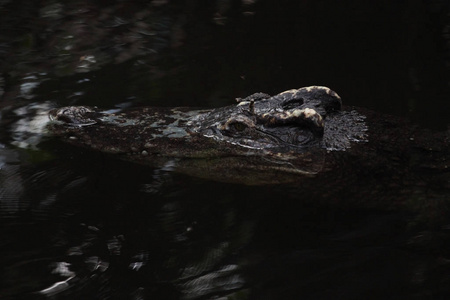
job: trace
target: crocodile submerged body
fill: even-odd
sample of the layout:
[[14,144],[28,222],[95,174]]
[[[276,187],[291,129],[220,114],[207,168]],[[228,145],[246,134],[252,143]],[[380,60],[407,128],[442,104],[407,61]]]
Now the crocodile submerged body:
[[[405,149],[414,138],[413,128],[408,132],[399,132],[396,127],[388,125],[390,118],[380,119],[368,127],[365,115],[353,109],[342,109],[342,102],[338,94],[326,87],[313,86],[286,91],[274,96],[258,93],[239,100],[237,104],[221,108],[204,110],[194,110],[187,108],[157,108],[145,107],[113,112],[109,112],[83,106],[73,106],[56,109],[50,112],[50,131],[55,135],[72,144],[115,155],[123,159],[143,164],[149,164],[157,167],[168,166],[177,171],[197,176],[210,178],[222,181],[253,184],[285,182],[293,179],[292,174],[312,175],[336,168],[340,161],[353,157],[352,161],[366,165],[377,163],[389,168],[391,156],[404,155],[402,151],[389,156],[385,162],[377,156],[394,141],[398,149]],[[373,139],[369,127],[378,133]]]
[[187,108],[158,108],[146,107],[111,113],[103,112],[93,108],[81,106],[64,107],[54,110],[50,113],[52,133],[73,144],[113,154],[134,162],[161,165],[170,160],[176,164],[176,169],[193,169],[192,164],[197,164],[201,160],[205,169],[212,170],[215,163],[226,164],[228,168],[249,169],[278,169],[291,173],[314,174],[322,170],[323,153],[330,150],[344,150],[350,148],[352,143],[365,141],[367,128],[363,116],[354,111],[342,111],[341,98],[333,91],[325,87],[314,86],[304,88],[289,90],[272,97],[261,93],[257,93],[243,99],[238,99],[238,104],[216,109],[202,110],[194,110]]

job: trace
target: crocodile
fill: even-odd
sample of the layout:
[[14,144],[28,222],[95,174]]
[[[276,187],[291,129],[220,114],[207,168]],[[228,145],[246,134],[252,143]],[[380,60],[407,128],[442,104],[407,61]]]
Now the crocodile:
[[[284,91],[272,97],[263,93],[256,93],[245,98],[237,98],[237,104],[215,109],[195,109],[183,107],[168,108],[142,107],[113,111],[107,111],[85,106],[71,106],[55,109],[50,112],[50,133],[71,144],[111,154],[116,157],[138,163],[167,168],[192,175],[221,181],[254,184],[277,183],[296,180],[294,175],[313,176],[336,168],[344,160],[370,165],[376,162],[384,168],[397,164],[394,157],[405,155],[405,151],[414,140],[414,127],[407,125],[389,125],[390,117],[381,118],[368,111],[350,107],[343,107],[341,97],[331,89],[321,86],[312,86]],[[379,154],[388,152],[393,143],[400,152],[379,158]],[[366,119],[372,119],[370,126],[376,134],[372,134]],[[427,144],[420,149],[431,148]],[[408,133],[402,128],[409,128]]]

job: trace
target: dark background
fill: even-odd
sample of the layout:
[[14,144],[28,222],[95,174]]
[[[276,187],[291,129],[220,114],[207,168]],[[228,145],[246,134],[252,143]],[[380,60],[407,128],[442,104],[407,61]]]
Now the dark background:
[[[441,165],[421,174],[413,163],[403,178],[385,178],[382,170],[343,170],[341,174],[366,174],[362,179],[318,177],[312,186],[271,186],[253,187],[237,184],[225,184],[178,174],[165,169],[138,166],[58,143],[41,142],[32,119],[47,108],[69,105],[88,105],[106,108],[133,106],[175,106],[218,107],[234,103],[234,98],[260,92],[275,94],[285,90],[311,85],[327,85],[341,96],[345,105],[358,106],[410,120],[434,133],[449,130],[450,9],[448,1],[364,1],[251,0],[56,1],[0,0],[0,291],[0,299],[212,299],[220,297],[241,299],[448,299],[450,282],[449,263],[448,186],[441,184],[448,174]],[[388,185],[386,193],[370,194],[374,186],[360,186],[365,182]],[[435,174],[442,180],[426,181],[428,174]],[[394,148],[383,155],[398,157]],[[60,291],[51,285],[63,282]],[[411,160],[420,166],[421,156]],[[410,178],[424,179],[405,183]]]
[[[346,1],[337,3],[332,1],[257,1],[246,5],[244,1],[192,1],[119,1],[115,2],[85,1],[3,1],[1,26],[3,34],[2,51],[4,102],[17,96],[17,85],[23,83],[27,74],[36,76],[39,89],[34,91],[34,99],[54,101],[59,104],[74,103],[110,107],[117,103],[132,100],[140,104],[160,106],[220,106],[232,103],[235,97],[242,97],[258,91],[274,94],[288,89],[311,85],[327,85],[340,94],[345,104],[365,107],[385,113],[406,116],[428,127],[444,129],[448,123],[449,69],[449,30],[448,3],[444,1]],[[88,68],[78,68],[87,56],[94,57]]]

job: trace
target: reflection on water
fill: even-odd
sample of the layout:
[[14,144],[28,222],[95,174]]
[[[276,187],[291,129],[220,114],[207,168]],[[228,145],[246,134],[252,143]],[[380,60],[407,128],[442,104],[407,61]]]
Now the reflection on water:
[[[283,187],[250,187],[213,183],[159,171],[159,175],[150,169],[108,160],[97,155],[71,153],[69,148],[65,155],[79,158],[25,167],[10,171],[11,182],[2,181],[2,186],[11,186],[10,197],[2,198],[1,241],[2,293],[7,297],[19,294],[57,296],[66,299],[102,299],[112,296],[130,299],[165,298],[198,299],[222,296],[258,299],[266,297],[270,299],[289,298],[299,295],[312,299],[333,297],[338,294],[345,298],[371,294],[381,298],[388,293],[400,297],[405,294],[419,297],[433,293],[448,292],[445,282],[450,276],[447,262],[449,237],[447,229],[421,231],[407,229],[414,217],[407,212],[370,209],[343,202],[338,205],[321,203],[297,190],[295,196]],[[147,188],[156,182],[156,188]]]
[[[37,292],[48,296],[68,292],[67,297],[96,297],[103,293],[136,293],[140,291],[148,295],[169,294],[179,295],[187,299],[197,298],[206,295],[227,293],[242,287],[245,282],[233,253],[248,243],[252,233],[253,221],[242,216],[243,212],[228,205],[234,201],[227,196],[217,202],[211,200],[211,194],[201,194],[204,190],[196,183],[192,189],[186,186],[167,182],[158,192],[164,194],[158,195],[139,191],[143,181],[152,183],[151,171],[145,170],[136,178],[136,169],[127,167],[118,169],[101,166],[93,166],[92,172],[102,172],[90,178],[85,175],[64,171],[68,166],[61,165],[53,170],[47,166],[45,175],[38,170],[28,178],[16,179],[15,184],[22,183],[33,195],[25,197],[19,193],[8,199],[2,197],[2,235],[9,238],[2,241],[2,264],[7,267],[2,271],[2,278],[7,278],[2,287],[5,296],[20,293]],[[188,190],[200,194],[192,199],[185,199]],[[15,232],[27,233],[16,238]],[[117,281],[122,282],[120,286],[113,285]],[[119,171],[123,174],[108,173]],[[25,272],[27,276],[19,275]]]
[[[0,1],[0,125],[0,299],[317,299],[446,298],[450,293],[450,255],[448,161],[442,140],[431,144],[429,148],[400,149],[385,147],[386,164],[373,170],[357,169],[358,161],[348,161],[347,167],[325,176],[307,179],[296,184],[252,187],[239,184],[227,184],[174,173],[171,163],[156,169],[119,162],[100,154],[77,149],[46,138],[44,127],[48,109],[65,105],[89,105],[112,109],[125,106],[221,106],[257,91],[272,93],[313,84],[327,85],[339,92],[346,104],[357,105],[412,118],[426,127],[448,130],[448,115],[444,105],[449,97],[448,84],[448,4],[441,1],[404,1],[396,3],[364,2],[347,6],[325,1],[211,1],[29,1]],[[410,174],[392,172],[403,163]],[[405,163],[402,153],[413,153]],[[375,158],[361,153],[360,160]]]

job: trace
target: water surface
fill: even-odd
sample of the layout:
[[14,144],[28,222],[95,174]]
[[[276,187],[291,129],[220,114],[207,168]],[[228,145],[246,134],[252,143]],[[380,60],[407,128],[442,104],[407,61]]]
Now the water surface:
[[[136,106],[172,106],[217,107],[235,103],[233,99],[257,92],[275,93],[308,85],[326,85],[340,94],[344,103],[407,119],[436,134],[448,131],[450,9],[445,1],[363,1],[343,4],[327,1],[0,1],[0,106],[2,110],[0,136],[0,299],[251,299],[445,299],[449,294],[449,174],[444,162],[428,174],[415,167],[423,161],[419,154],[405,178],[387,178],[384,173],[352,169],[354,164],[332,176],[314,178],[291,185],[250,186],[212,181],[172,172],[170,166],[157,169],[139,166],[46,139],[40,134],[48,109],[68,105],[89,105],[109,109]],[[407,178],[424,178],[420,181],[404,183]],[[362,174],[359,179],[349,174]]]

